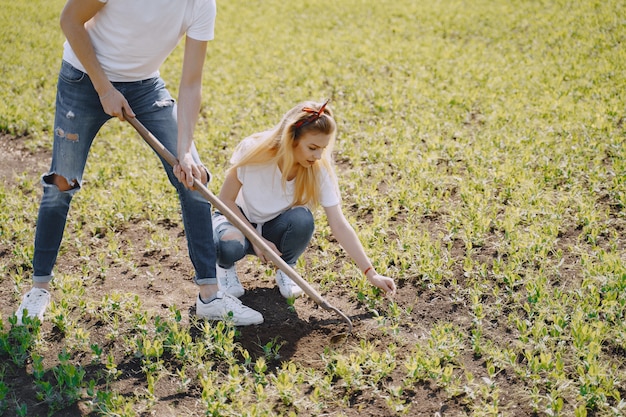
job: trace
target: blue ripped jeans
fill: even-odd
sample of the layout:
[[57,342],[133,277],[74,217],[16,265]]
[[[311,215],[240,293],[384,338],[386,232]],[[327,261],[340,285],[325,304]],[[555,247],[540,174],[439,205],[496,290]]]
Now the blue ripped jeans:
[[[50,171],[42,176],[43,192],[37,222],[33,263],[34,274],[33,281],[41,283],[49,282],[53,276],[53,270],[59,250],[72,197],[80,188],[88,154],[95,136],[106,121],[112,117],[103,111],[98,95],[87,75],[63,61],[59,75],[57,88],[53,151]],[[165,161],[161,159],[169,180],[178,192],[190,258],[195,269],[195,283],[200,284],[216,284],[215,265],[216,258],[212,232],[210,203],[197,192],[186,189],[174,176],[172,167]],[[169,151],[176,155],[178,138],[175,101],[168,92],[162,79],[158,77],[136,82],[118,82],[112,83],[126,98],[139,121],[158,138]],[[52,183],[54,174],[64,177],[73,188],[68,191],[61,191]],[[194,159],[200,164],[199,156],[194,148]],[[138,140],[138,137],[129,137],[122,140]]]
[[[305,250],[309,243],[314,231],[314,217],[308,208],[299,206],[287,210],[275,218],[263,224],[261,231],[264,238],[274,243],[282,254],[281,258],[290,266],[294,266],[300,256]],[[224,268],[229,268],[246,255],[254,255],[254,250],[250,241],[220,213],[216,212],[213,216],[215,245],[217,250],[217,263]],[[232,238],[225,239],[224,234],[229,234]]]

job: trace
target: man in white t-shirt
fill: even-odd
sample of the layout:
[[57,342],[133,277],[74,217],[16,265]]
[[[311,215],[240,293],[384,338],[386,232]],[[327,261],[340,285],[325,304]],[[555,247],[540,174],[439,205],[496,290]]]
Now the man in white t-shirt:
[[[202,74],[208,41],[213,39],[216,10],[215,0],[68,0],[61,14],[60,23],[66,38],[57,88],[53,152],[50,171],[41,177],[44,191],[38,215],[33,262],[33,287],[24,297],[16,313],[19,325],[23,323],[24,316],[43,318],[51,297],[49,290],[72,196],[82,187],[82,177],[91,144],[102,125],[111,118],[135,117],[152,132],[180,161],[174,168],[162,160],[168,178],[178,192],[191,260],[195,269],[195,282],[200,287],[196,303],[196,315],[217,320],[228,317],[237,325],[259,324],[264,320],[261,314],[245,306],[237,299],[218,290],[215,266],[216,257],[212,233],[210,204],[193,187],[194,177],[207,184],[210,175],[200,161],[192,139],[201,103]],[[183,65],[180,79],[178,103],[172,98],[159,74],[159,68],[183,37],[185,44]]]

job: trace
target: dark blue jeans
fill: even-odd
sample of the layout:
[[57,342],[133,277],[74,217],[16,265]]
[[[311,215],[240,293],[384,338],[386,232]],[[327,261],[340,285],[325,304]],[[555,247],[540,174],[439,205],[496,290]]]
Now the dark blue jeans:
[[[33,264],[35,282],[49,282],[53,276],[53,270],[59,250],[72,197],[80,188],[89,150],[97,133],[110,116],[104,112],[97,94],[88,75],[63,61],[59,75],[57,88],[53,151],[50,171],[42,176],[43,192],[37,223]],[[200,284],[216,284],[215,263],[216,259],[211,222],[211,205],[197,192],[186,189],[173,174],[173,169],[165,160],[161,159],[169,180],[178,192],[191,261],[195,269],[195,283]],[[158,77],[135,82],[118,82],[113,84],[126,98],[139,121],[158,138],[169,151],[176,155],[178,138],[175,101],[168,92],[162,79]],[[61,191],[52,182],[54,174],[64,177],[74,187],[68,191]],[[194,148],[194,159],[200,164],[199,156]],[[137,140],[133,137],[124,140]]]
[[[262,225],[261,233],[264,238],[274,243],[282,254],[281,258],[290,266],[294,266],[300,256],[305,250],[309,243],[314,231],[314,219],[310,210],[305,207],[295,207],[285,211],[275,218]],[[250,241],[220,213],[216,212],[213,216],[213,221],[215,225],[214,238],[217,251],[217,263],[224,268],[229,268],[246,255],[254,255],[254,250]],[[234,238],[224,239],[226,233],[230,234]]]

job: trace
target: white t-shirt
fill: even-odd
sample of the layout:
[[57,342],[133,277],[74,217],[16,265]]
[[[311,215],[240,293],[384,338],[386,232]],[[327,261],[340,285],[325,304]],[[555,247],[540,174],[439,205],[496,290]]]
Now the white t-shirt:
[[[111,82],[123,82],[145,80],[159,75],[159,68],[184,35],[197,40],[206,41],[213,39],[216,10],[215,0],[99,0],[107,4],[85,25],[93,44],[98,60]],[[66,40],[64,47],[63,59],[81,71],[86,71]]]
[[[262,224],[276,217],[290,207],[293,203],[295,180],[288,181],[283,189],[282,174],[278,166],[274,164],[267,164],[259,165],[255,164],[237,168],[237,176],[242,185],[237,197],[236,202],[251,223]],[[340,198],[336,180],[323,168],[321,174],[321,198],[320,204],[324,207],[330,207],[340,203]],[[231,163],[236,163],[251,147],[256,139],[255,137],[250,137],[243,140],[235,151],[231,159]]]

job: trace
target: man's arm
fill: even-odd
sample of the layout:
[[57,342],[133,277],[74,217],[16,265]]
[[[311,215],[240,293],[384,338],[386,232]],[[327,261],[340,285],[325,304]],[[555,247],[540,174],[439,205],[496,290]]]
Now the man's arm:
[[202,90],[202,76],[207,46],[207,41],[200,41],[187,37],[185,41],[185,46],[182,72],[179,89],[177,116],[178,120],[178,144],[177,148],[179,163],[174,169],[174,173],[182,183],[189,187],[193,186],[193,177],[200,178],[204,183],[206,179],[204,167],[198,165],[194,162],[191,154],[194,144],[193,137],[200,110]]

